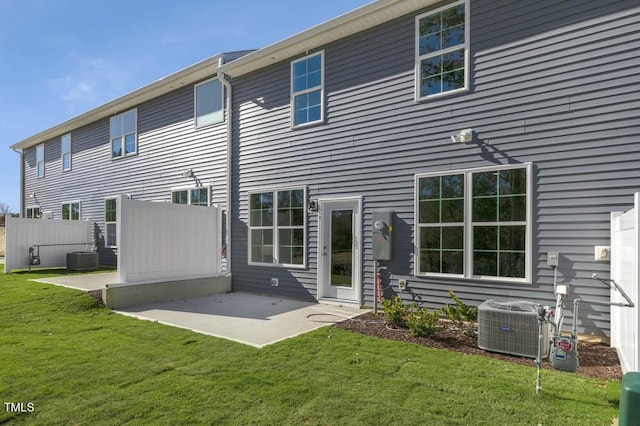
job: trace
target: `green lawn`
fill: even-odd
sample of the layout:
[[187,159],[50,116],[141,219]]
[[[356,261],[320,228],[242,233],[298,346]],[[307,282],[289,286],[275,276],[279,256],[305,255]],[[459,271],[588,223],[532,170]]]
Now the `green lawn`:
[[543,371],[543,395],[535,396],[535,369],[482,357],[439,351],[412,345],[375,339],[328,327],[260,349],[179,329],[114,314],[80,292],[27,281],[47,273],[0,275],[0,402],[33,403],[33,413],[13,413],[0,406],[0,424],[176,424],[260,424],[357,425],[361,424],[398,425],[515,425],[609,425],[616,416],[621,382],[587,379],[568,373]]

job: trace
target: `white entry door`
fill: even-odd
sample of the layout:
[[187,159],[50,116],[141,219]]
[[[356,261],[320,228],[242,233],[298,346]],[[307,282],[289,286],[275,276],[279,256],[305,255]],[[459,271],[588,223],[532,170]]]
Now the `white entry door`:
[[347,199],[319,200],[319,231],[318,264],[319,272],[318,287],[319,299],[343,303],[354,304],[360,306],[361,300],[361,200],[359,198]]

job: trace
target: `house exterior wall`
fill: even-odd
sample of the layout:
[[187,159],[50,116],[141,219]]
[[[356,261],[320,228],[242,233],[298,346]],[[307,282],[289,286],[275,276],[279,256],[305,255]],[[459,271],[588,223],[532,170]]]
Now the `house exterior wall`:
[[[638,77],[640,9],[634,1],[510,1],[470,0],[471,88],[463,93],[421,102],[414,102],[415,18],[425,9],[314,50],[324,50],[325,74],[325,124],[299,129],[291,129],[290,104],[290,62],[294,57],[234,80],[232,223],[233,289],[313,299],[317,296],[318,215],[307,214],[306,269],[248,265],[248,192],[306,186],[308,200],[346,196],[363,197],[363,304],[373,306],[374,262],[372,256],[372,211],[380,209],[395,210],[392,261],[382,262],[385,286],[406,278],[409,291],[402,296],[434,309],[450,301],[448,290],[454,290],[465,302],[475,305],[492,298],[515,298],[553,305],[553,269],[546,265],[546,252],[559,252],[558,281],[570,284],[570,299],[578,295],[604,304],[583,303],[580,309],[579,332],[609,336],[609,289],[590,278],[595,271],[601,278],[609,275],[609,263],[594,261],[594,245],[609,245],[609,212],[632,208],[633,194],[640,186],[640,86]],[[416,174],[522,163],[531,163],[531,283],[517,283],[475,279],[419,277],[414,275],[414,245],[416,236],[414,183]],[[472,144],[451,144],[450,134],[471,127],[476,135]],[[279,278],[279,287],[270,287],[271,277]],[[568,315],[566,326],[574,320]]]
[[[104,198],[122,194],[130,194],[132,198],[145,201],[171,202],[171,189],[179,187],[195,187],[194,179],[179,175],[190,168],[204,186],[211,186],[210,199],[212,204],[226,205],[226,126],[225,122],[195,129],[194,120],[194,85],[189,85],[137,106],[138,154],[129,157],[112,159],[109,135],[109,118],[104,119],[71,132],[72,156],[72,170],[62,171],[60,136],[45,142],[45,178],[36,177],[36,147],[28,148],[24,153],[26,207],[36,206],[36,200],[42,212],[51,211],[54,219],[61,219],[62,202],[81,201],[81,219],[95,221],[94,237],[100,232],[105,234]],[[98,240],[101,265],[116,266],[116,250],[107,248]],[[29,198],[30,193],[36,194],[36,199]]]

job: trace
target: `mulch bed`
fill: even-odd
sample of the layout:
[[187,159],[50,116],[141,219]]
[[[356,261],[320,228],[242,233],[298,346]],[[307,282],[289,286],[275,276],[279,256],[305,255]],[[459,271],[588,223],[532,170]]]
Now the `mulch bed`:
[[[412,343],[433,348],[485,356],[523,365],[535,367],[534,359],[486,351],[477,347],[477,339],[475,335],[467,335],[453,328],[449,322],[440,321],[438,329],[431,337],[413,337],[408,329],[389,327],[384,321],[382,315],[377,318],[370,312],[358,317],[341,322],[335,325],[338,328],[362,334],[390,340]],[[603,343],[580,341],[578,345],[579,367],[577,374],[586,377],[608,379],[622,379],[622,372],[616,350]],[[548,369],[552,368],[547,360],[543,360],[543,368]]]

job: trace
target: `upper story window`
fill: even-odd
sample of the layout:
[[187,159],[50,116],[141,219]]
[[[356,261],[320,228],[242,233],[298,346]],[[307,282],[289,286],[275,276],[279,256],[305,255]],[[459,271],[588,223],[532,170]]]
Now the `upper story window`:
[[440,274],[470,278],[529,282],[531,261],[530,236],[531,230],[530,207],[530,165],[496,167],[435,174],[417,175],[416,180],[416,219],[417,227],[416,244],[417,248],[416,275],[427,275]]
[[291,62],[291,99],[292,121],[294,127],[321,122],[324,120],[324,56],[323,51]]
[[36,146],[36,158],[37,178],[41,178],[45,176],[45,172],[44,151],[44,144],[41,144]]
[[68,202],[62,204],[62,220],[80,220],[80,202]]
[[137,109],[134,109],[110,118],[110,137],[112,158],[119,158],[137,153]]
[[212,79],[198,84],[194,86],[195,106],[195,119],[196,127],[200,127],[224,121],[224,91],[221,82],[217,79]]
[[419,100],[467,90],[469,77],[469,0],[463,0],[439,8],[416,17],[416,99]]
[[209,187],[195,187],[197,188],[177,189],[172,191],[172,203],[177,204],[183,204],[203,206],[209,206]]
[[67,134],[61,137],[61,141],[62,165],[63,171],[71,170],[71,134]]

